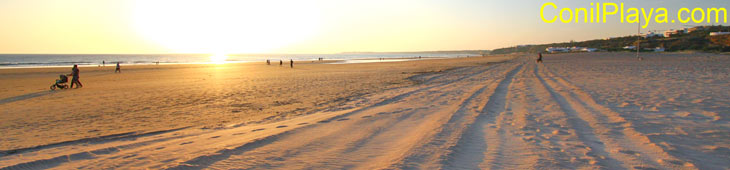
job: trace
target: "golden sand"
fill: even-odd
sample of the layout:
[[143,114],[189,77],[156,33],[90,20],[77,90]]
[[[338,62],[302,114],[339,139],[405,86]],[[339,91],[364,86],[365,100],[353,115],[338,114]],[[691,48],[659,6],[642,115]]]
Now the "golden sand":
[[60,74],[69,74],[72,68],[30,68],[0,70],[0,81],[4,82],[0,89],[0,150],[8,150],[94,137],[132,132],[140,133],[185,127],[198,127],[211,128],[278,120],[331,108],[354,98],[379,92],[385,89],[400,87],[415,84],[408,77],[421,73],[442,71],[454,67],[485,64],[507,58],[498,57],[420,60],[416,61],[352,64],[328,64],[313,62],[297,62],[293,69],[285,65],[257,63],[221,64],[196,65],[192,64],[170,65],[122,66],[122,73],[115,75],[113,66],[101,67],[81,67],[80,79],[84,88],[50,91],[49,87]]

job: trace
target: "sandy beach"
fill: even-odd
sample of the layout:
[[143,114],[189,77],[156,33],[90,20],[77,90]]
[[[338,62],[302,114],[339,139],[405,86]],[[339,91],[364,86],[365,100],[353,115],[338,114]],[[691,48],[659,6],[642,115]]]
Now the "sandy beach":
[[123,66],[121,74],[114,74],[114,67],[81,67],[81,75],[84,88],[52,91],[47,89],[60,74],[68,74],[72,68],[0,69],[0,128],[0,169],[729,169],[730,158],[730,55],[691,53],[646,53],[643,61],[637,61],[632,53],[570,53],[566,54],[546,54],[543,64],[534,63],[535,54],[352,64],[327,64],[315,62],[299,62],[293,67],[255,63],[195,65]]
[[407,79],[416,74],[441,71],[458,66],[471,66],[501,61],[506,57],[494,57],[489,59],[449,60],[425,60],[410,62],[391,62],[367,64],[325,64],[333,61],[317,63],[309,61],[296,62],[295,68],[291,69],[287,61],[282,67],[276,62],[269,66],[264,63],[214,64],[123,66],[121,74],[114,74],[114,66],[100,67],[81,67],[81,81],[85,87],[78,89],[49,91],[49,87],[60,74],[69,74],[72,68],[0,69],[0,80],[7,83],[0,88],[0,117],[0,130],[4,136],[0,140],[0,150],[10,150],[88,138],[133,132],[140,133],[189,127],[218,128],[279,120],[335,108],[345,102],[388,89],[413,85],[415,81]]

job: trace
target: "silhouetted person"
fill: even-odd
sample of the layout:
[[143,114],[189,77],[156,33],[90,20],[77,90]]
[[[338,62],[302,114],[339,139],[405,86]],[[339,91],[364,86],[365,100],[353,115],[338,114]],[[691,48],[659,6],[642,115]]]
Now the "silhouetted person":
[[535,61],[538,63],[542,63],[543,61],[542,62],[542,57],[541,53],[538,53],[538,59]]
[[77,66],[78,65],[74,65],[72,69],[72,74],[71,72],[72,77],[71,86],[69,87],[73,88],[75,83],[77,86],[77,88],[83,87],[82,83],[79,80],[79,72],[80,72]]
[[282,66],[283,65],[283,61],[281,59],[280,61],[280,66]]
[[294,63],[292,59],[290,59],[290,67],[293,68],[293,65]]
[[120,63],[118,61],[116,65],[115,73],[121,73],[120,67]]
[[102,65],[103,66],[105,66],[105,60],[103,60]]
[[267,65],[270,65],[270,60],[268,58],[266,61]]

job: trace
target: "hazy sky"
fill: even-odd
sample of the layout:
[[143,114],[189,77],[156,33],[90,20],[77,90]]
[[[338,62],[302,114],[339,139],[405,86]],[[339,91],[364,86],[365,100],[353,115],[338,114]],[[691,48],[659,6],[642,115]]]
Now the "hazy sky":
[[[617,16],[609,18],[609,23],[544,23],[540,18],[540,6],[547,2],[553,2],[560,8],[592,7],[590,2],[624,2],[626,7],[668,8],[670,18],[676,18],[675,14],[680,7],[693,8],[721,7],[728,8],[728,0],[707,0],[697,1],[677,0],[573,1],[563,0],[547,1],[525,0],[308,0],[243,0],[235,1],[213,0],[202,1],[160,0],[127,1],[122,0],[0,0],[0,53],[329,53],[363,51],[415,51],[491,49],[523,44],[532,44],[606,38],[636,33],[636,24],[620,23]],[[683,25],[710,25],[706,24],[661,24],[652,23],[644,31],[686,27]]]

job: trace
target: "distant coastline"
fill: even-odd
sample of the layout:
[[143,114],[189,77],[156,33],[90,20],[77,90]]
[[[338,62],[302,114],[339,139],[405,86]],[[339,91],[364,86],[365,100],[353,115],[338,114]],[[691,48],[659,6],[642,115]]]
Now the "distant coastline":
[[699,26],[686,29],[692,31],[680,31],[676,30],[668,36],[663,35],[650,32],[646,32],[641,35],[630,35],[622,37],[616,37],[601,39],[582,41],[576,41],[557,43],[542,44],[536,45],[521,45],[510,47],[495,49],[491,51],[491,54],[504,54],[524,52],[531,53],[543,52],[547,47],[580,47],[595,48],[601,51],[635,51],[635,49],[631,50],[624,49],[624,47],[631,46],[635,46],[638,41],[640,43],[639,47],[644,51],[653,51],[644,48],[663,48],[667,52],[693,51],[704,52],[730,52],[730,35],[719,35],[711,36],[710,34],[714,32],[730,32],[730,26]]
[[443,51],[420,51],[392,52],[369,52],[365,51],[361,52],[347,52],[337,53],[340,54],[455,54],[459,53],[468,54],[481,54],[488,53],[491,51],[489,50],[447,50]]

